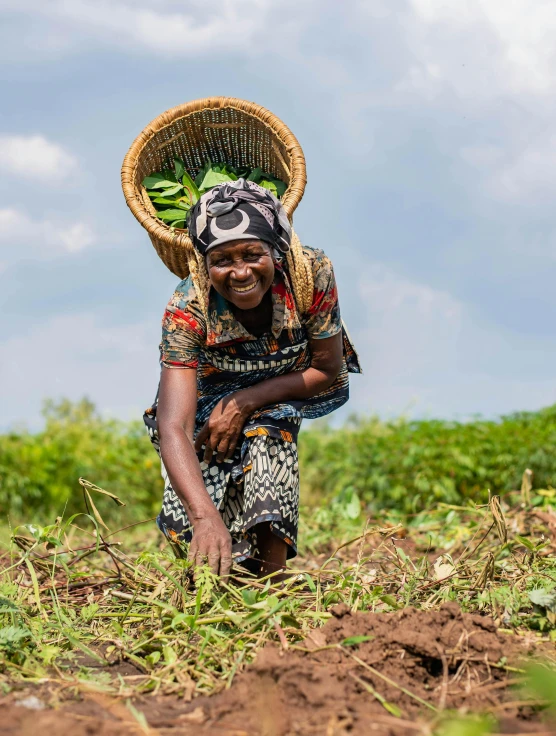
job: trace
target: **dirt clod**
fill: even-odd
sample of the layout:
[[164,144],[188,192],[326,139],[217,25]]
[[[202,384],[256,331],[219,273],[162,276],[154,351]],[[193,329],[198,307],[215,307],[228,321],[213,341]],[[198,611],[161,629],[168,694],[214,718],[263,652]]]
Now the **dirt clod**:
[[345,603],[339,603],[331,608],[330,611],[335,618],[341,618],[345,616],[350,614],[350,610],[349,606]]
[[[336,736],[368,733],[390,735],[431,733],[428,724],[446,709],[464,712],[491,712],[499,720],[498,733],[552,733],[539,712],[519,702],[524,700],[513,686],[518,678],[521,660],[529,653],[520,638],[498,631],[491,618],[462,613],[456,603],[448,603],[436,611],[420,611],[410,608],[393,613],[350,613],[348,606],[335,606],[332,617],[323,628],[315,631],[300,645],[292,645],[286,650],[276,644],[266,644],[252,665],[236,677],[231,687],[213,696],[197,698],[191,703],[174,696],[159,697],[147,696],[133,702],[133,707],[142,713],[154,732],[230,736],[306,736],[317,734]],[[64,703],[56,710],[30,712],[5,700],[0,706],[0,733],[20,736],[48,729],[62,736],[103,736],[141,732],[138,722],[124,703],[96,695],[83,695],[81,701]],[[364,642],[353,637],[369,637]]]
[[[528,732],[536,717],[530,708],[510,705],[520,699],[509,683],[516,676],[505,670],[506,662],[518,663],[527,652],[518,638],[498,632],[491,619],[462,613],[456,603],[448,603],[438,611],[424,612],[409,608],[396,613],[359,613],[350,615],[346,604],[331,609],[333,616],[319,633],[319,641],[340,646],[308,652],[291,648],[285,653],[272,644],[264,648],[251,667],[236,679],[233,688],[205,701],[210,724],[223,728],[243,727],[248,733],[280,735],[317,733],[326,724],[335,724],[328,732],[333,734],[364,733],[365,724],[373,721],[375,732],[389,734],[408,733],[407,721],[417,725],[444,709],[462,709],[471,712],[496,710],[509,734],[515,722],[520,721],[519,732]],[[274,722],[274,731],[261,731],[261,721],[265,703],[268,711],[281,714]],[[369,640],[353,646],[341,646],[342,642],[361,635],[370,636]],[[397,709],[401,712],[397,723],[391,712]],[[423,700],[433,704],[434,710],[423,705]]]

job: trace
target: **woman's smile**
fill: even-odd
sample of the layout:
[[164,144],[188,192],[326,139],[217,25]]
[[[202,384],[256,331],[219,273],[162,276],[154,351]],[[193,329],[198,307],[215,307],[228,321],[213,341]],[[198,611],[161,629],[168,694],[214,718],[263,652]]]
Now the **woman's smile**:
[[258,279],[245,286],[236,286],[230,285],[230,288],[234,291],[238,293],[244,293],[248,292],[252,290],[258,285],[259,281]]
[[272,285],[275,273],[271,247],[265,242],[252,239],[232,241],[216,246],[210,250],[206,260],[206,264],[211,285],[221,295],[241,310],[256,309]]

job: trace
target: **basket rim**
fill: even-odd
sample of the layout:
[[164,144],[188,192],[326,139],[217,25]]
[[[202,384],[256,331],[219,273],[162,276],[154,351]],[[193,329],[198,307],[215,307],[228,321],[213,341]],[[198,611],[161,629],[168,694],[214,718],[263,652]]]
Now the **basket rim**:
[[121,180],[123,192],[127,203],[133,214],[150,235],[169,246],[187,245],[189,241],[188,231],[184,229],[171,231],[169,226],[163,223],[147,210],[139,189],[135,183],[138,160],[147,143],[159,132],[180,119],[204,110],[232,108],[256,118],[273,132],[284,144],[290,160],[290,185],[282,203],[290,220],[304,193],[306,181],[306,165],[302,148],[294,134],[282,120],[269,110],[253,102],[234,97],[214,96],[186,102],[166,110],[151,121],[134,140],[124,158],[121,170]]

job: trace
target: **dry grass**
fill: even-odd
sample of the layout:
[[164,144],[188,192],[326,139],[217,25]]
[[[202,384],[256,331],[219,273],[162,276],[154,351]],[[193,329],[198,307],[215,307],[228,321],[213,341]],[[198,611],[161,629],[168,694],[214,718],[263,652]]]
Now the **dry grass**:
[[[525,480],[522,492],[511,495],[511,506],[494,496],[484,506],[443,506],[411,518],[389,516],[376,520],[350,519],[351,510],[332,504],[302,518],[300,536],[305,548],[286,584],[274,585],[272,579],[254,580],[238,569],[225,585],[205,569],[198,571],[197,585],[192,585],[190,564],[174,556],[148,526],[109,533],[94,506],[95,485],[84,483],[85,499],[89,512],[40,528],[29,525],[15,529],[0,578],[0,683],[6,693],[17,681],[57,683],[62,686],[85,687],[124,697],[143,693],[175,694],[188,698],[225,689],[268,640],[279,641],[284,648],[295,646],[330,617],[330,606],[345,602],[352,610],[389,611],[408,606],[432,611],[448,600],[457,600],[463,609],[492,615],[498,627],[519,636],[551,642],[556,641],[556,579],[554,490],[533,491]],[[499,666],[513,672],[503,661]]]

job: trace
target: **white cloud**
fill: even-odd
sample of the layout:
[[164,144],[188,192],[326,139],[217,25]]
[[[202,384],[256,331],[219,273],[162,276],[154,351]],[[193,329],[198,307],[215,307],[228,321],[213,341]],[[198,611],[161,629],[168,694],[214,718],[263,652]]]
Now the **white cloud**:
[[75,157],[58,144],[48,140],[42,135],[27,136],[15,135],[0,135],[0,167],[19,176],[47,181],[49,186],[55,186],[59,181],[68,177],[76,167],[76,161]]
[[410,0],[413,10],[423,26],[412,29],[414,48],[419,52],[422,63],[438,63],[443,81],[466,95],[473,91],[488,95],[502,87],[507,91],[520,92],[549,93],[556,86],[556,17],[553,0],[488,0],[469,0],[459,3],[448,0]]
[[373,376],[387,382],[405,381],[416,372],[431,369],[438,370],[439,354],[437,347],[439,341],[444,345],[445,353],[454,342],[461,327],[463,306],[449,294],[409,280],[379,264],[365,264],[361,271],[365,274],[359,281],[359,292],[361,303],[365,305],[368,312],[368,325],[362,343],[368,347],[366,361]]
[[[74,42],[76,30],[85,38],[93,38],[105,43],[110,42],[119,46],[123,43],[141,53],[150,52],[161,56],[186,57],[202,54],[214,56],[233,50],[249,55],[260,52],[262,38],[267,45],[270,37],[268,32],[270,25],[267,21],[268,12],[280,4],[271,0],[190,0],[187,4],[166,0],[160,0],[153,9],[153,2],[121,0],[110,2],[106,0],[50,0],[46,2],[30,0],[22,4],[7,0],[12,12],[22,11],[32,12],[55,21],[58,36],[57,45],[59,49],[80,50]],[[288,23],[287,15],[283,14],[283,22]]]
[[463,419],[481,411],[488,415],[520,409],[535,409],[556,401],[556,381],[549,369],[543,370],[556,359],[556,345],[549,348],[542,337],[512,333],[490,323],[473,309],[448,293],[411,280],[381,265],[362,262],[360,266],[359,303],[365,311],[365,327],[354,331],[353,337],[363,365],[364,377],[351,377],[351,400],[346,411],[387,413],[396,415],[409,410],[415,413],[442,416],[459,414]]
[[25,258],[41,260],[61,255],[65,253],[76,253],[90,246],[95,240],[95,235],[89,224],[80,221],[71,223],[58,223],[48,220],[33,220],[23,211],[13,208],[2,208],[0,212],[0,243],[3,247],[2,258],[4,264]]
[[[140,418],[144,410],[154,398],[159,374],[157,349],[160,331],[159,321],[155,319],[146,322],[109,326],[100,322],[94,314],[85,312],[61,316],[34,323],[27,321],[21,324],[18,335],[1,343],[3,358],[0,362],[0,384],[11,388],[5,395],[4,416],[26,417],[36,424],[43,399],[65,397],[76,400],[86,395],[92,398],[104,413],[125,418]],[[37,363],[42,367],[37,379]]]
[[94,235],[92,229],[86,223],[78,222],[68,227],[58,230],[56,234],[59,240],[67,252],[71,253],[78,252],[86,248],[94,242]]
[[497,145],[492,144],[465,146],[460,151],[463,160],[476,171],[483,185],[484,191],[489,197],[504,202],[513,203],[518,202],[522,205],[547,206],[551,207],[554,195],[554,172],[556,168],[556,135],[551,131],[541,130],[536,136],[532,136],[521,147],[518,141],[504,141]]

